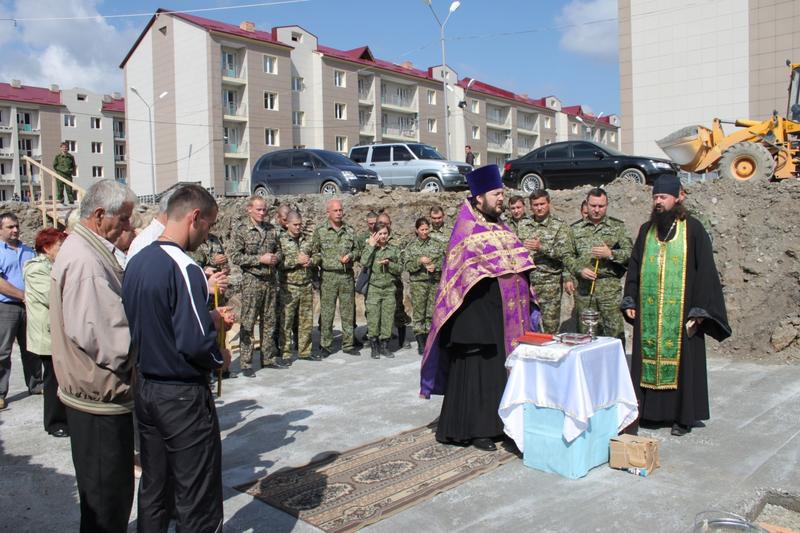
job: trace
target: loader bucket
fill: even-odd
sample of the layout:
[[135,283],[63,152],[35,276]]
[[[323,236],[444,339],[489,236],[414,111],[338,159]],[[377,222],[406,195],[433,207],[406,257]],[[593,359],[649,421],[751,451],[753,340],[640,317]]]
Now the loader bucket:
[[672,161],[687,170],[693,170],[693,165],[701,159],[706,153],[709,148],[704,144],[703,139],[708,139],[711,135],[711,130],[702,126],[696,125],[682,128],[663,138],[655,142],[667,155]]

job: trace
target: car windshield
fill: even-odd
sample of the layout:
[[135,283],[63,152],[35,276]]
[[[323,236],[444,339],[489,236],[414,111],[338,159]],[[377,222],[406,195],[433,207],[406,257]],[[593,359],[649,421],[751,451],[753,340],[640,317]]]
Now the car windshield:
[[347,157],[335,152],[322,151],[318,152],[315,152],[316,155],[329,165],[336,167],[345,166],[358,166],[354,161]]
[[440,154],[432,147],[428,145],[420,144],[409,144],[408,147],[419,159],[444,160],[445,158]]

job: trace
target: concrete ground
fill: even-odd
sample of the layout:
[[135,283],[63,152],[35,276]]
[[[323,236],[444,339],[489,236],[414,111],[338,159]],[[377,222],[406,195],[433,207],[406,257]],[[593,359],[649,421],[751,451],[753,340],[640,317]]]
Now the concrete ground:
[[[763,365],[717,359],[709,360],[712,418],[708,425],[682,438],[671,437],[668,429],[642,431],[661,440],[662,468],[646,479],[600,466],[578,481],[525,468],[520,460],[513,462],[365,529],[371,532],[436,531],[690,531],[695,514],[710,508],[745,513],[747,503],[759,489],[776,488],[797,493],[800,488],[800,367]],[[329,451],[341,451],[431,422],[438,414],[440,398],[424,401],[417,398],[419,359],[415,348],[398,353],[396,359],[371,360],[364,349],[360,358],[339,353],[322,362],[297,362],[288,370],[261,370],[254,379],[240,378],[225,381],[223,398],[216,403],[223,435],[223,473],[226,531],[282,532],[318,530],[231,488],[282,468],[302,465]],[[69,440],[51,438],[41,428],[42,397],[23,393],[21,364],[15,352],[9,407],[0,413],[0,531],[78,531],[79,513]],[[135,502],[130,527],[135,530]]]

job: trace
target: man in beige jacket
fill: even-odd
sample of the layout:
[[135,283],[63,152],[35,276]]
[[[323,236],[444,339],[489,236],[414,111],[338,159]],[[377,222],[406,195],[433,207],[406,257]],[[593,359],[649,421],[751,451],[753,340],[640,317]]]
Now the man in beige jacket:
[[134,358],[130,351],[130,336],[128,323],[121,300],[123,271],[115,258],[113,242],[128,229],[136,197],[129,188],[110,179],[95,182],[81,202],[80,220],[62,246],[53,266],[51,276],[50,313],[53,361],[59,385],[59,397],[66,408],[81,509],[81,532],[126,532],[133,499],[133,400],[131,386]]

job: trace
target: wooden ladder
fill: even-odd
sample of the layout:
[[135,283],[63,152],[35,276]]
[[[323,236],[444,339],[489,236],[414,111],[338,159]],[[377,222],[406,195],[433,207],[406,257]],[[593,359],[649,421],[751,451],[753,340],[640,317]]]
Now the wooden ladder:
[[[44,227],[51,225],[56,228],[60,224],[65,228],[67,224],[66,215],[70,208],[59,207],[56,197],[56,186],[57,180],[61,182],[74,191],[78,206],[85,192],[82,187],[62,177],[54,171],[28,156],[22,156],[21,159],[25,164],[28,178],[28,185],[32,205],[34,205],[42,212],[42,223]],[[34,201],[35,197],[33,189],[33,177],[31,172],[32,167],[37,167],[40,172],[40,198],[38,202]],[[48,202],[46,198],[45,176],[50,177],[50,184],[51,200]]]

